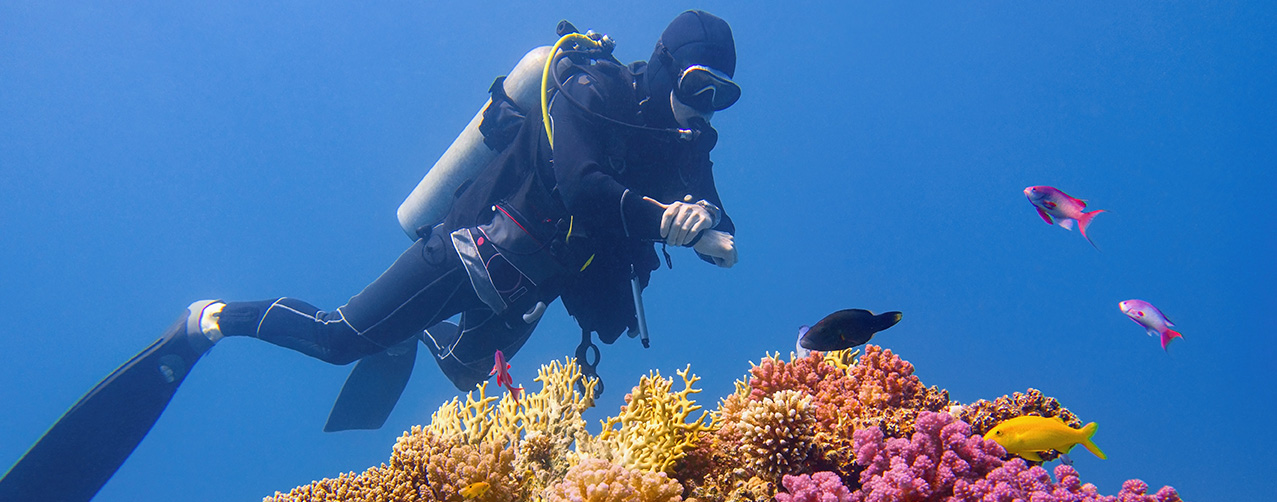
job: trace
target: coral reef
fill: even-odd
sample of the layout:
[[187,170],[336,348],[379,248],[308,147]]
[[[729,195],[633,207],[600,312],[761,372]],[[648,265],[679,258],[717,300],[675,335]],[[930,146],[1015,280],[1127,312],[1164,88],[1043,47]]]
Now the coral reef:
[[673,378],[665,379],[656,371],[640,378],[639,384],[628,394],[620,415],[603,420],[601,433],[593,440],[584,439],[578,442],[578,450],[583,456],[606,459],[626,467],[658,472],[672,472],[675,462],[684,457],[686,451],[693,447],[699,433],[710,430],[709,411],[703,411],[698,419],[688,422],[690,415],[702,409],[689,395],[701,392],[691,386],[700,378],[691,374],[690,366],[677,372],[684,384],[682,391],[672,392]]
[[1007,460],[1004,448],[981,435],[1002,420],[1022,415],[1058,416],[1076,428],[1082,420],[1036,389],[966,405],[949,402],[947,390],[925,386],[913,373],[914,367],[889,350],[867,344],[862,355],[850,350],[781,359],[778,354],[762,358],[711,413],[692,400],[698,378],[687,368],[676,372],[683,378],[682,390],[674,391],[674,380],[653,372],[641,377],[618,414],[603,421],[599,434],[589,434],[581,414],[594,403],[593,386],[573,360],[554,361],[537,373],[542,389],[516,402],[508,395],[487,396],[485,384],[440,406],[426,426],[416,426],[398,439],[387,464],[310,483],[264,499],[271,502],[334,501],[380,502],[385,501],[676,501],[883,502],[1031,500],[1037,502],[1180,502],[1178,494],[1169,486],[1149,495],[1146,483],[1130,479],[1116,496],[1100,495],[1094,485],[1082,483],[1072,467],[1056,466],[1054,483],[1044,468],[1017,458]]
[[955,482],[976,482],[1001,465],[1005,450],[995,442],[971,434],[969,425],[947,414],[923,411],[917,417],[916,430],[910,439],[895,438],[885,441],[882,429],[870,428],[857,431],[855,448],[856,462],[865,467],[860,477],[861,489],[852,496],[854,501],[929,500],[941,500],[953,494]]
[[563,501],[582,502],[680,502],[682,489],[679,483],[669,478],[662,472],[653,472],[628,468],[600,459],[587,459],[569,469],[563,481],[551,487],[547,492],[545,500],[553,502]]
[[1009,396],[1004,395],[992,401],[982,400],[961,407],[956,416],[971,426],[973,433],[981,436],[1003,421],[1023,415],[1033,415],[1047,417],[1060,417],[1070,428],[1081,428],[1083,423],[1076,415],[1062,405],[1054,398],[1044,396],[1038,389],[1030,388],[1024,393],[1016,392]]
[[404,500],[438,501],[459,500],[459,490],[476,482],[488,482],[489,488],[482,496],[472,499],[482,502],[512,500],[517,486],[513,475],[514,449],[493,443],[484,443],[477,446],[438,436],[428,428],[415,427],[396,441],[389,463],[369,469],[360,474],[348,473],[333,479],[320,480],[264,499],[271,502],[326,501],[386,502]]
[[775,497],[777,502],[851,502],[852,497],[850,492],[835,473],[827,471],[822,471],[810,475],[784,476],[783,484],[787,492],[777,493]]
[[1117,496],[1101,496],[1093,484],[1081,484],[1076,470],[1069,466],[1059,464],[1054,471],[1057,482],[1053,483],[1046,470],[1039,466],[1029,467],[1024,460],[1017,458],[988,473],[986,477],[971,483],[961,479],[955,484],[952,502],[978,502],[990,500],[1031,500],[1035,502],[1181,502],[1178,495],[1171,487],[1165,487],[1155,495],[1146,495],[1147,485],[1139,480],[1128,480]]
[[815,439],[816,418],[811,406],[812,396],[793,390],[783,390],[757,401],[750,401],[741,414],[742,441],[745,445],[739,451],[750,471],[761,478],[775,482],[780,481],[783,475],[802,473],[808,468],[809,459],[818,449]]

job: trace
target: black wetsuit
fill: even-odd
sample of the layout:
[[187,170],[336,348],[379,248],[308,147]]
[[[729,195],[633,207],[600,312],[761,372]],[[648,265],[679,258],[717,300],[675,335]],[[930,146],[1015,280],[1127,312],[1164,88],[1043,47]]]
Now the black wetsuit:
[[[656,128],[675,128],[667,109],[663,117],[643,119],[640,109],[643,62],[627,67],[602,63],[582,71],[565,74],[562,89],[577,101],[573,104],[557,97],[551,107],[555,140],[552,168],[556,194],[588,240],[594,258],[585,271],[566,277],[560,290],[566,306],[586,331],[597,331],[604,342],[614,341],[624,327],[633,326],[633,303],[629,288],[632,263],[645,284],[649,273],[659,265],[653,243],[662,240],[658,232],[663,209],[641,199],[645,196],[667,203],[689,196],[723,207],[714,186],[708,149],[664,131],[638,130],[598,118],[599,113],[621,122]],[[448,232],[455,230],[440,225],[417,241],[378,278],[337,310],[323,311],[298,299],[282,298],[253,302],[228,302],[218,323],[225,336],[252,336],[336,364],[345,364],[384,350],[460,313],[462,332],[458,339],[426,341],[447,375],[462,390],[487,377],[495,349],[510,357],[521,347],[537,324],[516,323],[495,314],[477,295]],[[716,229],[732,233],[735,227],[724,213]],[[668,95],[652,98],[668,100]]]

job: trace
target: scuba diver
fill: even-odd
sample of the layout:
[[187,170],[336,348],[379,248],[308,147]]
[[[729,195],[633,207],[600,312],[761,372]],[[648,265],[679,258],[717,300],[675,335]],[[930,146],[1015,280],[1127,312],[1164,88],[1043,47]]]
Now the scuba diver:
[[624,65],[611,56],[612,40],[592,32],[580,35],[568,22],[559,23],[559,41],[551,50],[533,50],[509,76],[496,79],[489,101],[399,210],[400,223],[415,241],[387,270],[344,305],[330,312],[290,297],[244,302],[216,300],[195,301],[162,337],[103,380],[68,411],[0,481],[0,500],[88,500],[106,483],[151,428],[198,358],[227,336],[257,338],[340,366],[358,361],[335,404],[324,430],[375,429],[382,426],[407,382],[419,342],[424,342],[449,380],[464,391],[487,379],[497,350],[512,357],[528,339],[548,304],[559,298],[583,330],[577,356],[587,375],[593,375],[599,356],[591,334],[610,345],[625,331],[648,344],[640,292],[660,264],[655,245],[678,247],[691,247],[703,261],[727,268],[737,263],[733,224],[715,188],[709,154],[718,137],[709,120],[739,99],[741,89],[732,80],[737,62],[732,32],[726,21],[700,10],[679,14],[662,33],[649,60]]

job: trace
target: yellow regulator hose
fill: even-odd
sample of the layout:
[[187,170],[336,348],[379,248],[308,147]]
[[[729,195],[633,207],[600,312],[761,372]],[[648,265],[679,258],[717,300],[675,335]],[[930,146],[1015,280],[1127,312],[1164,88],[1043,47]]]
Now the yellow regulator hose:
[[555,63],[557,55],[564,43],[572,41],[594,48],[602,48],[601,43],[583,34],[577,33],[570,33],[560,38],[553,47],[546,61],[541,81],[540,94],[540,102],[544,125],[551,148],[553,148],[553,137],[552,124],[548,109],[548,85],[551,69]]

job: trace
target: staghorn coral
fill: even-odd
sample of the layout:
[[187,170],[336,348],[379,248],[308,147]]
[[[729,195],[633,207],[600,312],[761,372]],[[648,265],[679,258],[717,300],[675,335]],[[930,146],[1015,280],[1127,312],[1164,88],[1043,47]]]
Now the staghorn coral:
[[601,458],[629,468],[668,473],[672,472],[676,462],[684,456],[686,451],[692,448],[699,432],[711,430],[711,425],[707,420],[709,413],[705,410],[693,421],[687,421],[691,414],[701,409],[689,396],[700,391],[692,386],[700,377],[690,374],[690,366],[676,372],[683,378],[684,387],[681,391],[672,392],[673,379],[661,378],[659,372],[654,371],[643,377],[627,396],[620,415],[603,420],[601,433],[595,439],[578,441],[578,451],[586,458]]
[[352,473],[344,474],[335,479],[325,479],[295,488],[286,494],[279,492],[263,501],[276,502],[312,502],[331,501],[386,502],[404,500],[434,501],[459,500],[458,491],[474,482],[486,482],[491,486],[482,496],[472,499],[482,502],[512,500],[519,487],[513,472],[514,450],[491,442],[476,446],[461,442],[456,438],[441,438],[427,428],[415,427],[396,441],[389,463],[369,469],[358,475]]
[[910,439],[895,438],[884,441],[884,434],[878,427],[856,431],[856,462],[866,468],[860,476],[861,487],[853,496],[854,501],[939,501],[952,495],[955,483],[961,480],[975,482],[1002,465],[1003,448],[994,441],[984,441],[978,436],[971,435],[969,425],[944,413],[922,412],[917,416],[916,430]]
[[777,493],[775,497],[777,502],[851,502],[852,498],[850,491],[846,488],[837,474],[827,471],[822,471],[814,474],[793,476],[785,475],[783,479],[783,485],[789,493]]
[[594,404],[595,379],[586,379],[585,395],[576,391],[576,383],[585,378],[573,359],[567,359],[562,363],[555,361],[541,367],[534,381],[542,383],[542,388],[538,393],[525,395],[522,400],[523,406],[516,411],[512,425],[518,429],[505,432],[514,435],[522,433],[515,469],[524,476],[525,490],[530,493],[537,493],[562,477],[573,464],[572,445],[578,441],[585,441],[589,436],[581,414]]
[[601,459],[585,459],[579,464],[569,469],[563,480],[546,490],[545,500],[553,502],[564,501],[583,502],[681,502],[682,486],[676,481],[667,477],[665,473],[626,468]]
[[438,436],[448,438],[460,437],[466,443],[477,445],[485,441],[501,441],[508,444],[518,440],[522,434],[537,431],[555,437],[575,437],[584,431],[584,422],[580,414],[594,405],[594,379],[586,380],[586,394],[577,393],[573,387],[584,377],[574,359],[568,358],[562,363],[555,361],[541,367],[535,380],[543,385],[535,394],[525,394],[521,401],[516,401],[508,394],[499,397],[486,395],[487,381],[483,382],[473,391],[467,393],[464,405],[458,397],[443,404],[432,416],[428,428]]
[[1165,487],[1154,495],[1146,495],[1147,485],[1139,480],[1127,480],[1118,496],[1101,496],[1094,485],[1081,483],[1075,469],[1065,465],[1057,465],[1054,470],[1057,482],[1053,483],[1046,470],[1039,466],[1030,467],[1021,459],[1017,458],[992,471],[983,479],[972,482],[958,480],[955,484],[952,502],[979,502],[987,500],[1031,500],[1035,502],[1180,502],[1180,498],[1173,488]]

